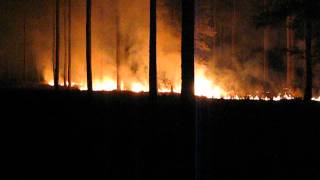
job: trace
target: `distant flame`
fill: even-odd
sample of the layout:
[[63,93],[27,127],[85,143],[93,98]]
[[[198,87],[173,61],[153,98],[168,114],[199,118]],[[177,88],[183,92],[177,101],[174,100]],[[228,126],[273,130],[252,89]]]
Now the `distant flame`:
[[314,101],[316,101],[320,102],[320,95],[318,98],[315,97],[311,99]]
[[[283,94],[279,94],[275,97],[271,97],[255,95],[241,96],[235,93],[232,93],[233,95],[219,86],[215,84],[213,80],[206,76],[206,67],[202,65],[196,65],[195,74],[195,96],[201,96],[214,99],[237,100],[242,100],[265,101],[274,101],[287,100],[291,100],[296,99],[290,94],[285,93]],[[109,77],[105,77],[101,80],[93,80],[93,89],[96,91],[112,91],[117,89],[117,81]],[[135,81],[128,85],[121,81],[121,90],[131,91],[137,93],[144,92],[148,92],[149,90],[148,86],[143,83]],[[159,92],[162,93],[180,93],[181,89],[180,84],[174,84],[169,88],[163,88],[166,86],[160,85]],[[87,85],[85,81],[83,82],[72,82],[72,87],[76,87],[82,91],[87,90]],[[46,83],[51,86],[54,86],[54,80],[50,80]],[[312,98],[312,100],[320,102],[320,96]],[[59,82],[60,86],[63,86],[63,83]]]

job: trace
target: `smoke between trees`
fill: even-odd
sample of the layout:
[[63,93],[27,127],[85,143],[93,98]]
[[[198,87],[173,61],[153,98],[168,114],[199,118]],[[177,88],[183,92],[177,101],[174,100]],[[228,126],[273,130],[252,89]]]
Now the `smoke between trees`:
[[[238,1],[237,6],[236,35],[234,39],[235,45],[234,55],[232,52],[232,35],[233,9],[231,1],[217,2],[210,4],[204,0],[200,0],[197,5],[196,32],[196,71],[211,80],[213,84],[227,91],[234,91],[238,94],[262,92],[264,87],[263,70],[263,30],[256,28],[251,18],[256,11],[253,6],[249,6],[249,1]],[[15,0],[8,2],[1,2],[2,11],[1,22],[1,31],[3,35],[1,39],[1,80],[12,79],[22,82],[23,78],[23,68],[27,69],[28,81],[35,82],[49,83],[53,78],[52,69],[52,60],[54,13],[54,0],[46,1],[35,0],[31,1]],[[138,82],[141,90],[145,90],[148,85],[149,21],[149,5],[148,0],[119,0],[120,59],[121,63],[120,74],[123,89],[130,89],[134,86],[132,82]],[[117,12],[114,0],[94,0],[92,6],[92,48],[93,84],[107,83],[108,90],[116,89],[116,20]],[[180,38],[181,24],[180,4],[178,0],[172,1],[159,1],[158,10],[158,73],[159,89],[172,89],[180,92],[181,77]],[[72,81],[76,84],[85,86],[86,80],[85,47],[85,1],[72,0],[72,71]],[[281,92],[285,87],[285,27],[273,28],[271,35],[272,40],[270,55],[270,64],[268,86],[268,91]],[[22,26],[24,16],[26,20],[26,51],[27,67],[23,67],[23,45],[22,41],[23,33]],[[61,36],[65,32],[64,22],[64,1],[62,0],[61,7]],[[61,52],[61,61],[65,61],[65,43],[62,36],[60,48]],[[63,83],[64,63],[60,63],[60,83]],[[300,65],[304,63],[297,59],[297,76],[303,79],[299,74],[301,70]],[[300,80],[297,78],[297,88],[301,88],[299,84]],[[213,30],[213,34],[208,33],[208,28]],[[96,89],[107,89],[102,87],[96,87]]]

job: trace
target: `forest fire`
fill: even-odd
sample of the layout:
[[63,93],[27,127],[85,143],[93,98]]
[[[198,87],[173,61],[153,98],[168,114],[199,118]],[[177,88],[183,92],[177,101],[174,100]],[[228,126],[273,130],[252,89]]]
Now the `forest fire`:
[[[287,93],[280,93],[276,95],[272,96],[268,96],[259,94],[253,95],[252,94],[242,95],[236,93],[232,91],[228,91],[221,87],[215,84],[214,80],[207,76],[206,75],[206,67],[202,65],[196,65],[195,74],[195,95],[199,97],[204,97],[210,99],[236,100],[266,101],[270,101],[293,100],[299,98]],[[117,90],[117,84],[116,80],[109,77],[104,77],[103,80],[97,80],[99,79],[93,81],[93,91],[113,91]],[[121,91],[130,91],[136,93],[144,92],[148,92],[148,85],[138,81],[133,81],[125,85],[123,81],[121,84]],[[180,84],[176,83],[177,84],[172,84],[170,88],[164,88],[167,86],[163,84],[158,85],[160,88],[158,89],[159,93],[175,93],[179,94],[181,90]],[[85,80],[78,82],[73,82],[72,87],[83,91],[87,91],[87,85]],[[46,81],[50,86],[54,86],[53,80]],[[318,97],[313,97],[312,100],[320,102],[320,96]],[[60,86],[64,86],[63,82],[59,82]],[[68,84],[65,85],[68,86]]]

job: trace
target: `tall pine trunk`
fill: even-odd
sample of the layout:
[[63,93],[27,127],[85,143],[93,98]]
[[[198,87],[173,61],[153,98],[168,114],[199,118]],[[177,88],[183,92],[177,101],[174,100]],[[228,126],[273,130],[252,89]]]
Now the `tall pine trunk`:
[[194,72],[194,55],[195,45],[194,41],[195,25],[195,0],[181,0],[182,6],[182,36],[181,49],[182,73],[181,106],[180,118],[178,120],[179,127],[178,127],[177,132],[182,132],[177,134],[177,147],[179,147],[176,152],[185,152],[176,154],[177,161],[176,168],[177,177],[181,177],[181,179],[195,179],[197,175],[197,167],[196,158],[198,154],[196,151],[196,130],[195,126],[196,122],[195,113],[195,101],[194,92],[195,86],[194,79],[195,81]]
[[317,35],[317,51],[318,53],[317,54],[317,59],[319,64],[320,62],[320,32],[318,32]]
[[68,20],[67,13],[67,0],[65,0],[64,3],[64,86],[67,87],[67,77],[68,71],[67,73],[68,67],[67,69],[68,63],[67,65],[68,61],[68,53],[67,49],[68,51],[67,43],[68,45],[67,38],[67,18]]
[[119,5],[118,1],[115,2],[116,10],[116,73],[117,87],[117,91],[121,91],[121,78],[120,74],[121,70],[121,59],[120,61],[121,55],[121,42],[120,25],[120,16]]
[[157,35],[157,0],[150,0],[150,30],[149,49],[149,89],[150,97],[154,99],[155,98],[157,97],[157,39],[156,41]]
[[[263,51],[264,49],[263,56],[263,71],[264,85],[264,89],[265,91],[268,90],[267,83],[268,85],[269,77],[269,53],[270,47],[269,37],[270,29],[268,26],[264,28],[263,36]],[[267,3],[267,2],[268,1],[264,0],[264,11],[266,11]]]
[[27,35],[26,30],[26,18],[24,15],[23,24],[23,76],[25,84],[27,81],[27,64],[26,60],[27,62],[26,55],[26,33]]
[[292,22],[293,22],[292,16],[289,16],[287,19],[287,55],[287,87],[290,89],[292,89],[294,84],[293,82],[294,80],[294,65],[292,51],[294,43],[294,34],[292,26]]
[[56,0],[56,11],[55,34],[55,42],[56,40],[55,46],[56,44],[55,51],[55,61],[54,84],[55,89],[58,90],[59,88],[59,59],[60,53],[59,55],[60,47],[59,49],[60,45],[60,0]]
[[194,96],[194,48],[195,50],[194,44],[195,12],[195,1],[193,0],[183,0],[182,3],[182,49],[181,47],[182,55],[182,83],[181,96],[184,98],[191,98],[191,100]]
[[211,8],[212,18],[211,16],[212,20],[212,31],[215,35],[212,38],[212,44],[211,55],[213,63],[214,63],[214,60],[217,54],[216,53],[216,49],[217,41],[216,34],[215,34],[217,30],[216,17],[216,1],[214,0],[212,2]]
[[236,11],[236,0],[233,0],[233,11],[232,20],[231,37],[231,66],[232,68],[235,62],[235,58],[236,54],[235,55],[236,41],[236,29],[237,19],[236,14],[237,16]]
[[71,45],[72,37],[72,24],[71,26],[72,20],[72,13],[71,4],[71,0],[68,0],[68,86],[70,87],[72,86],[71,73],[72,64],[71,63],[72,59],[71,61],[72,55],[72,49]]
[[307,18],[305,22],[305,54],[306,72],[305,89],[304,96],[304,100],[309,101],[311,100],[312,96],[312,25],[311,21]]
[[92,78],[92,72],[91,55],[91,0],[87,0],[86,3],[86,56],[87,74],[87,88],[90,93],[93,91]]

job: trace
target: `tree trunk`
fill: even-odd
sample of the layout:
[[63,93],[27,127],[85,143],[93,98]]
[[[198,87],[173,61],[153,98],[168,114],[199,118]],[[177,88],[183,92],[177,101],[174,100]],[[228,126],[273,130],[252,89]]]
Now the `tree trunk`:
[[290,15],[287,19],[287,55],[287,86],[289,89],[293,89],[294,83],[293,84],[294,78],[294,68],[293,57],[292,53],[294,42],[294,35],[292,27],[292,23],[293,19]]
[[26,55],[26,18],[24,15],[23,30],[23,75],[24,81],[26,84],[27,80],[27,64],[26,60],[27,62]]
[[55,45],[56,41],[55,43],[56,39],[56,24],[55,20],[56,22],[55,9],[55,1],[57,0],[54,0],[53,2],[54,6],[53,4],[52,17],[52,73],[54,77],[55,75],[55,49],[56,43]]
[[182,85],[181,94],[183,98],[193,98],[194,96],[194,41],[195,13],[195,1],[193,0],[183,0],[182,3],[182,49],[181,47],[182,55]]
[[57,91],[59,88],[59,62],[60,40],[60,0],[56,0],[56,23],[55,34],[56,38],[55,57],[55,64],[54,81],[54,86]]
[[306,61],[305,59],[306,67],[306,74],[305,87],[304,100],[309,101],[311,100],[312,96],[312,24],[310,20],[308,18],[305,23],[305,47],[305,55]]
[[93,91],[92,78],[92,73],[91,56],[91,0],[87,0],[86,9],[86,55],[87,73],[87,88],[89,93],[91,93]]
[[120,61],[121,55],[121,42],[120,25],[120,17],[119,4],[117,0],[116,3],[116,36],[116,69],[117,87],[117,91],[121,91],[121,78],[120,74],[121,70],[121,59]]
[[181,179],[193,179],[197,178],[198,166],[195,166],[196,162],[196,158],[195,158],[198,153],[196,151],[196,145],[195,112],[195,101],[194,92],[195,86],[194,79],[194,56],[195,46],[194,42],[195,24],[195,0],[181,0],[182,6],[182,26],[181,59],[182,63],[181,67],[182,73],[181,106],[181,116],[178,120],[177,132],[182,132],[180,133],[176,133],[177,139],[177,146],[176,152],[180,152],[176,154],[175,174],[177,173],[175,177],[181,177]]
[[319,64],[320,62],[320,32],[318,32],[317,35],[317,49],[318,55],[317,58]]
[[153,100],[154,99],[157,97],[157,39],[157,0],[150,0],[150,31],[149,50],[149,90],[150,96]]
[[215,63],[214,60],[217,54],[216,53],[216,47],[217,41],[216,34],[215,34],[217,30],[216,17],[216,4],[215,0],[213,0],[211,8],[212,12],[211,11],[212,15],[212,30],[215,35],[212,38],[212,45],[211,54],[213,63]]
[[[267,84],[268,86],[269,76],[269,50],[270,46],[269,37],[270,29],[268,26],[264,28],[263,36],[263,50],[264,48],[263,57],[263,70],[264,86],[264,90],[267,91],[268,89]],[[264,11],[266,11],[267,4],[266,0],[264,0]]]
[[68,86],[70,87],[72,86],[71,73],[72,61],[71,63],[72,53],[71,41],[72,39],[72,24],[71,26],[72,20],[72,13],[71,4],[71,0],[68,0]]
[[233,15],[232,20],[231,39],[231,66],[232,68],[235,62],[235,54],[236,56],[235,52],[236,44],[235,46],[236,42],[236,26],[237,22],[236,24],[237,19],[236,14],[236,0],[233,0]]
[[263,44],[264,50],[263,65],[263,69],[264,85],[266,89],[267,84],[269,80],[269,53],[270,49],[269,45],[270,47],[269,36],[269,31],[270,31],[269,27],[265,27],[264,32],[264,40]]
[[65,0],[64,3],[64,86],[67,87],[67,73],[68,75],[67,69],[68,71],[67,67],[68,59],[67,61],[68,55],[68,51],[67,51],[68,49],[67,44],[68,46],[67,37],[67,17],[68,19],[67,14],[67,1]]

